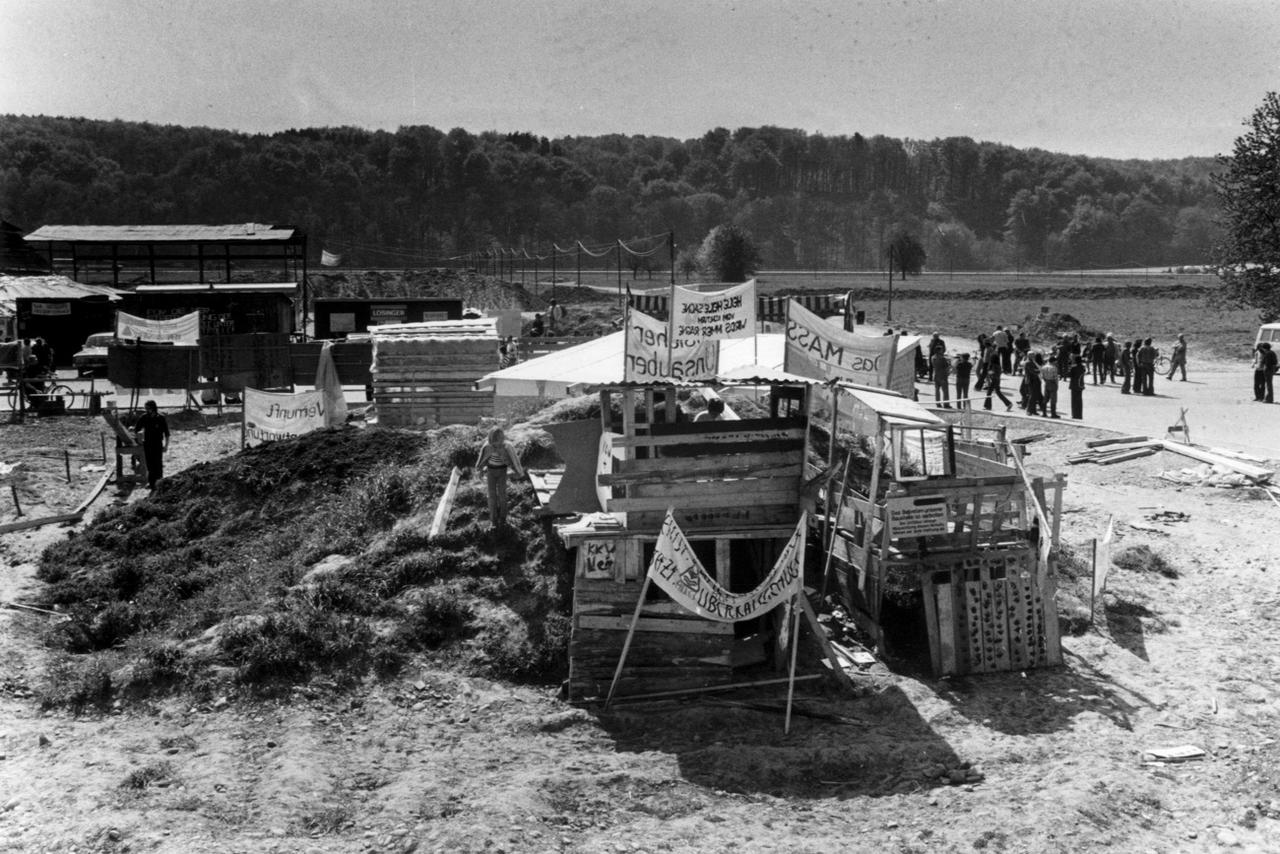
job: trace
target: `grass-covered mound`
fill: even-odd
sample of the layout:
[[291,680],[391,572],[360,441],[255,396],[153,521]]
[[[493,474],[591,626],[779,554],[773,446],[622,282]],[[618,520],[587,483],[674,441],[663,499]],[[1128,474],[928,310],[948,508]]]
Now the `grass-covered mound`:
[[[428,542],[427,531],[453,466],[470,467],[484,438],[481,429],[453,427],[422,434],[374,428],[330,430],[246,450],[228,458],[198,465],[164,481],[148,499],[104,511],[87,528],[45,551],[37,574],[46,582],[45,603],[71,615],[52,638],[66,653],[51,673],[46,699],[76,705],[167,688],[208,688],[228,678],[258,688],[293,683],[320,674],[339,679],[394,672],[410,657],[423,655],[469,670],[510,678],[556,678],[564,666],[568,619],[564,616],[568,579],[562,552],[548,544],[530,486],[513,481],[508,529],[489,531],[484,485],[464,479],[445,534]],[[537,466],[549,463],[545,433],[516,430],[513,438],[524,459]]]

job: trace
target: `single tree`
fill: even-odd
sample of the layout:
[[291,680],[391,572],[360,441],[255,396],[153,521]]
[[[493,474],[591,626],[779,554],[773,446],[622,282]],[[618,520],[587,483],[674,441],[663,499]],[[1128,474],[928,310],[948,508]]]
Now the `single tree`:
[[1226,171],[1215,176],[1214,181],[1221,203],[1226,234],[1216,253],[1223,284],[1223,294],[1228,300],[1257,308],[1263,321],[1280,319],[1280,96],[1269,91],[1246,126],[1249,130],[1235,140],[1232,158],[1221,158]]
[[907,274],[917,275],[923,271],[927,255],[923,246],[915,236],[904,230],[896,230],[891,238],[888,251],[893,268],[901,273],[901,277],[905,280]]
[[755,272],[760,263],[760,253],[748,233],[734,225],[721,225],[711,230],[703,242],[698,254],[698,264],[703,274],[717,282],[743,282]]

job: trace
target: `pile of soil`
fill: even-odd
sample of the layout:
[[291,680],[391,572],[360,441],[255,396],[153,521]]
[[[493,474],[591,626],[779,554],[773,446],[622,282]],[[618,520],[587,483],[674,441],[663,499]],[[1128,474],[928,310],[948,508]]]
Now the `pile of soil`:
[[1055,340],[1061,335],[1076,335],[1082,340],[1091,339],[1099,333],[1092,330],[1086,329],[1080,321],[1070,314],[1053,312],[1030,317],[1024,320],[1023,327],[1031,339],[1039,341]]
[[[422,433],[350,426],[247,449],[228,458],[199,464],[163,481],[149,498],[105,510],[88,527],[44,551],[37,576],[48,583],[41,605],[68,613],[49,639],[72,656],[69,667],[42,689],[46,703],[79,706],[176,688],[204,690],[229,677],[260,690],[321,674],[353,680],[371,672],[394,674],[408,661],[423,657],[468,671],[507,678],[556,678],[564,668],[566,557],[548,544],[529,484],[513,483],[509,528],[489,530],[484,487],[468,479],[460,485],[446,534],[431,540],[426,534],[452,468],[472,464],[484,439],[481,427],[455,427]],[[534,430],[518,434],[527,462],[545,466],[550,450]]]

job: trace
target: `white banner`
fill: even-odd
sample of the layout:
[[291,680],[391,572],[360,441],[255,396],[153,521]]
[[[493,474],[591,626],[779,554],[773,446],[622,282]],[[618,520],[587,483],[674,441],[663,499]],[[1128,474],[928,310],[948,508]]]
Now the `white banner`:
[[249,444],[293,438],[326,427],[326,406],[323,391],[310,391],[291,394],[269,393],[246,387],[243,394],[244,420],[244,443]]
[[788,308],[784,368],[788,372],[821,380],[842,379],[868,386],[887,388],[896,336],[864,336],[845,331],[792,301]]
[[673,346],[668,347],[668,325],[632,308],[628,313],[625,349],[624,382],[656,382],[660,380],[688,381],[712,379],[719,371],[719,346],[716,340],[676,340]]
[[782,604],[786,604],[803,588],[803,558],[807,520],[803,514],[796,529],[766,578],[753,590],[747,593],[733,593],[723,588],[703,568],[669,510],[657,541],[653,558],[648,568],[648,577],[683,607],[704,618],[720,622],[739,622],[755,618]]
[[723,291],[704,293],[677,286],[673,287],[673,298],[670,305],[672,327],[676,339],[695,339],[712,340],[750,338],[755,334],[757,304],[756,297],[756,283],[754,279]]
[[172,320],[152,320],[138,317],[122,312],[117,312],[117,338],[129,340],[135,339],[148,342],[167,342],[194,345],[199,343],[200,329],[200,312],[196,311]]
[[68,302],[43,302],[33,301],[31,304],[31,312],[33,315],[46,316],[67,316],[71,314],[71,304]]

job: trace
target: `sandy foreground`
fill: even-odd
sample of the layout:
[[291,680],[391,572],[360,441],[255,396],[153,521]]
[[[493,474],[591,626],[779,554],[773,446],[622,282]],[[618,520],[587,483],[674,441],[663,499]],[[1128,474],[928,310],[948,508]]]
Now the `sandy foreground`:
[[[1115,515],[1120,548],[1145,543],[1177,570],[1177,578],[1114,569],[1093,630],[1064,639],[1066,666],[1049,670],[948,679],[872,666],[855,676],[856,692],[801,688],[792,733],[782,734],[781,693],[761,690],[693,701],[621,706],[605,715],[558,702],[555,686],[515,686],[427,668],[344,695],[321,681],[297,686],[288,701],[162,701],[101,716],[40,711],[30,696],[50,654],[38,640],[47,617],[0,609],[0,850],[29,852],[666,851],[1280,851],[1280,507],[1259,489],[1174,484],[1159,477],[1196,464],[1167,452],[1107,467],[1065,463],[1104,427],[1160,437],[1181,402],[1197,441],[1280,458],[1280,407],[1252,403],[1247,372],[1221,365],[1185,383],[1156,382],[1165,399],[1130,400],[1104,388],[1086,390],[1086,426],[998,415],[1014,435],[1049,433],[1031,444],[1031,463],[1067,472],[1063,541],[1080,551]],[[69,531],[57,525],[0,537],[0,601],[28,600],[40,548]],[[46,424],[0,428],[8,457],[16,447],[97,446],[96,423],[63,419],[67,436],[53,436]],[[171,470],[235,450],[239,426],[227,425],[175,434]],[[1204,751],[1203,759],[1144,763],[1144,750],[1185,745]],[[74,504],[101,474],[76,468],[73,484],[48,509]],[[126,499],[109,488],[94,507]]]

